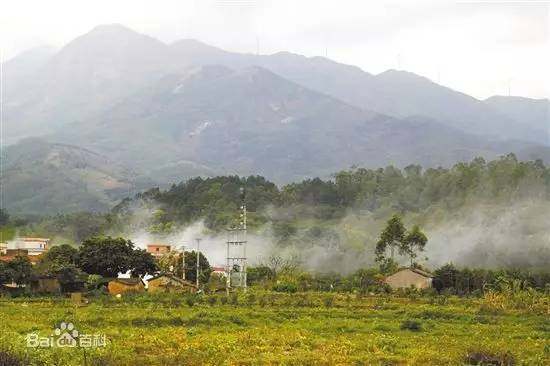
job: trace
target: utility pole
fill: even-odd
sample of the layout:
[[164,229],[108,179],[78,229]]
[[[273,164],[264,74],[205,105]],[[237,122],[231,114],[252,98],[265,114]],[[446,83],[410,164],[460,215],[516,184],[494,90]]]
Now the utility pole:
[[186,279],[185,274],[185,245],[180,246],[180,248],[181,250],[182,248],[182,279],[184,280]]
[[200,244],[201,238],[196,238],[197,246],[196,265],[196,284],[198,290],[199,285],[199,281],[200,263]]

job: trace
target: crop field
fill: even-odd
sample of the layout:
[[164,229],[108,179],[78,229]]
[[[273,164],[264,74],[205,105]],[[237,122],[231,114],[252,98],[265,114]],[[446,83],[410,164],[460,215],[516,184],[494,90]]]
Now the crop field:
[[[105,296],[92,297],[86,306],[74,306],[68,298],[0,298],[0,362],[9,365],[25,364],[38,365],[255,365],[266,364],[299,365],[452,365],[476,364],[482,361],[506,365],[548,365],[550,361],[550,320],[547,309],[511,309],[495,306],[486,300],[436,296],[430,297],[363,296],[352,294],[314,294],[252,293],[238,296],[210,295],[199,297],[136,295],[117,298]],[[55,334],[53,330],[63,322],[71,322],[81,334],[105,334],[106,346],[92,347],[27,347],[26,334],[37,333],[45,337]]]

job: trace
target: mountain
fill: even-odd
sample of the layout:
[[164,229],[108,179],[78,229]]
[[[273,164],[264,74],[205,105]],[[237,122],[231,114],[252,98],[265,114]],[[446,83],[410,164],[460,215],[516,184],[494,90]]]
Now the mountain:
[[[280,183],[316,176],[327,177],[334,172],[353,165],[374,166],[420,164],[429,167],[446,166],[478,156],[490,159],[514,151],[530,158],[549,158],[546,137],[541,131],[543,112],[494,99],[482,101],[442,86],[415,74],[393,70],[377,75],[321,57],[306,57],[286,52],[262,55],[232,53],[192,40],[184,40],[168,45],[119,25],[98,26],[51,55],[46,52],[41,56],[23,55],[4,64],[16,86],[5,98],[4,141],[22,141],[6,149],[4,158],[9,162],[3,180],[7,207],[18,212],[52,212],[82,208],[99,210],[108,206],[129,187],[174,183],[196,175],[209,176],[224,174],[260,174]],[[43,140],[20,140],[28,136],[40,136]],[[522,106],[532,103],[527,99],[520,102]]]
[[6,96],[5,123],[4,131],[9,138],[23,137],[49,132],[56,127],[61,127],[70,122],[85,119],[97,112],[104,110],[115,103],[120,98],[131,94],[158,78],[158,74],[165,72],[171,62],[166,45],[155,39],[138,33],[119,25],[106,25],[97,27],[67,44],[30,76],[30,80]]
[[121,198],[127,196],[134,190],[152,186],[152,182],[136,178],[135,174],[104,156],[76,146],[64,144],[53,144],[37,138],[28,138],[4,149],[2,157],[3,169],[1,182],[4,201],[2,206],[12,213],[53,214],[61,212],[79,211],[83,210],[102,211],[108,209]]
[[542,122],[547,122],[547,117],[532,124],[524,123],[522,115],[509,115],[500,113],[485,102],[435,83],[428,79],[406,71],[390,70],[377,75],[370,74],[357,67],[338,63],[323,57],[306,57],[286,52],[281,52],[271,55],[259,55],[231,53],[191,40],[185,40],[173,43],[171,47],[176,57],[189,64],[201,65],[216,64],[239,68],[257,65],[266,68],[283,77],[316,91],[327,94],[357,107],[399,118],[414,116],[424,116],[465,132],[501,139],[517,139],[531,141],[538,143],[548,143],[546,136],[541,137],[541,131],[538,127]]
[[550,143],[549,135],[550,123],[550,100],[546,99],[534,99],[515,96],[492,96],[483,102],[502,115],[519,122],[523,126],[527,128],[533,128],[539,131],[541,140],[548,146]]
[[5,95],[9,95],[18,88],[22,88],[21,83],[27,81],[28,76],[33,76],[33,74],[49,61],[50,58],[55,54],[56,50],[55,48],[47,46],[43,46],[30,49],[19,54],[15,57],[7,61],[3,65],[3,86]]
[[[188,178],[189,174],[184,170],[190,167],[202,175],[225,174],[262,174],[278,182],[284,182],[319,175],[325,177],[339,169],[353,165],[379,166],[392,163],[401,166],[419,162],[429,166],[448,165],[460,160],[468,160],[479,155],[491,158],[508,151],[509,145],[504,146],[444,125],[424,117],[399,119],[360,109],[287,80],[260,66],[234,70],[221,66],[190,67],[184,73],[167,75],[153,85],[126,99],[93,120],[71,126],[55,136],[58,140],[71,141],[104,153],[157,181],[162,181],[156,172],[174,170],[172,177]],[[518,143],[521,148],[527,145]]]

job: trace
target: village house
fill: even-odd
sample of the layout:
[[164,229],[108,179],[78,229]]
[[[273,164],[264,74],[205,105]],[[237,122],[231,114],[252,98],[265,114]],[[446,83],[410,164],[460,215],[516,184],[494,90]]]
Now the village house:
[[385,282],[393,289],[406,288],[410,288],[423,289],[432,287],[432,283],[433,275],[429,273],[416,268],[403,268],[397,272],[385,278]]
[[28,237],[21,238],[16,238],[15,240],[8,243],[8,249],[18,249],[27,250],[27,254],[30,256],[38,255],[42,254],[48,250],[50,246],[50,239],[46,238]]
[[165,254],[170,253],[171,249],[171,245],[167,244],[153,243],[155,244],[148,244],[147,247],[147,252],[153,255],[154,256],[161,256]]
[[189,282],[175,276],[171,274],[160,274],[148,280],[148,292],[154,293],[157,292],[176,292],[197,293],[197,287],[193,284]]
[[145,285],[141,278],[116,278],[109,281],[107,286],[109,294],[116,295],[126,293],[145,292]]
[[221,266],[213,266],[212,268],[211,266],[212,272],[210,273],[225,277],[226,275],[226,271],[225,267]]

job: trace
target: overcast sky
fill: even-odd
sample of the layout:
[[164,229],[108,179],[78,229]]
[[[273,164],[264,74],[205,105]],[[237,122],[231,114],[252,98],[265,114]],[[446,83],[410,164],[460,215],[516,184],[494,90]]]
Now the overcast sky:
[[550,97],[550,42],[549,1],[423,1],[309,0],[100,0],[0,0],[0,43],[4,60],[27,48],[47,44],[59,47],[99,24],[120,23],[166,42],[182,38],[194,38],[231,51],[256,52],[258,42],[260,54],[268,54],[283,50],[310,56],[325,55],[337,61],[356,65],[371,73],[379,73],[391,68],[412,71],[445,85],[480,98],[498,94],[507,96],[510,86],[511,94],[533,97]]

